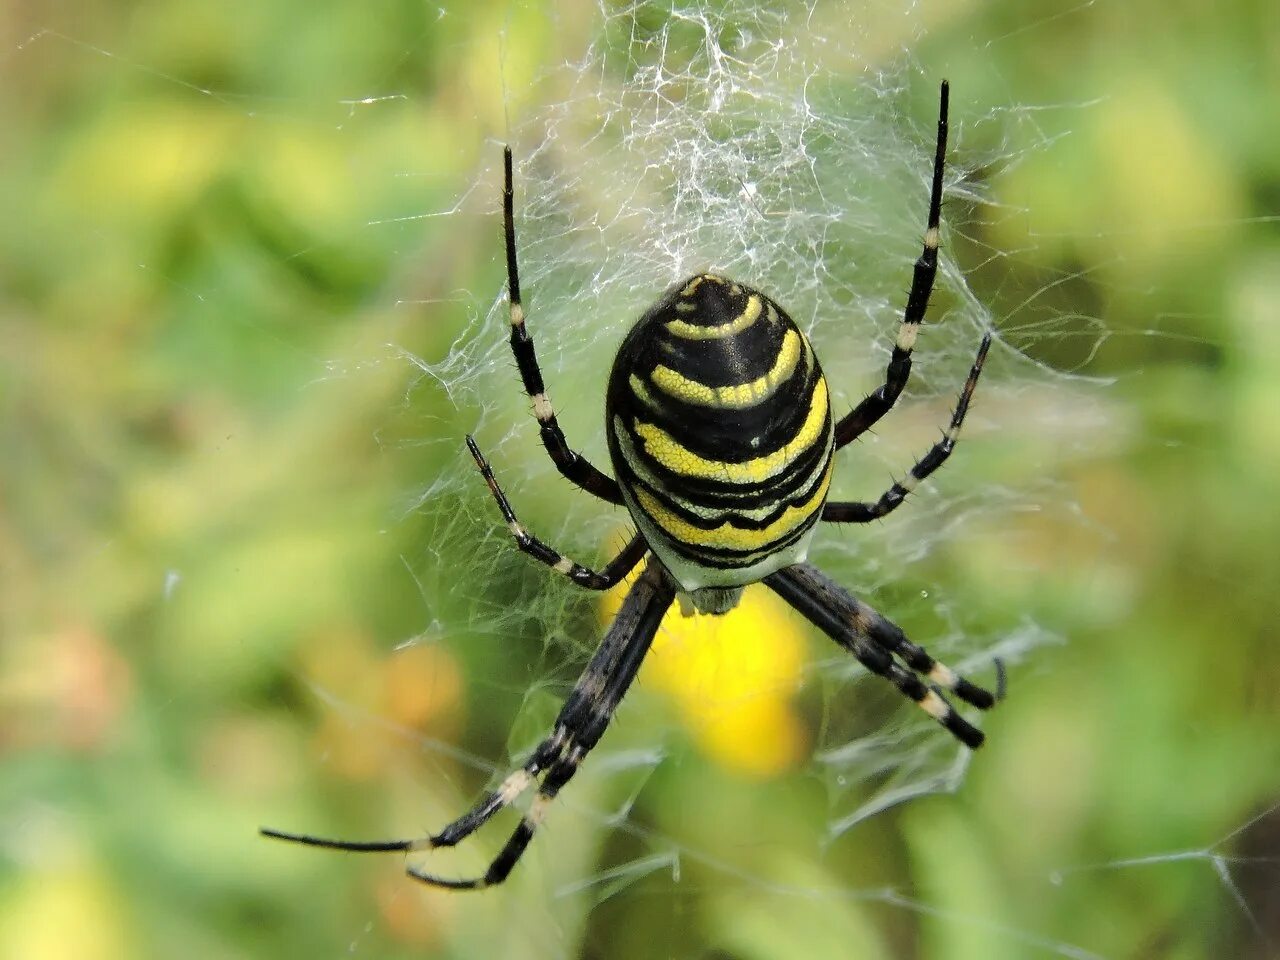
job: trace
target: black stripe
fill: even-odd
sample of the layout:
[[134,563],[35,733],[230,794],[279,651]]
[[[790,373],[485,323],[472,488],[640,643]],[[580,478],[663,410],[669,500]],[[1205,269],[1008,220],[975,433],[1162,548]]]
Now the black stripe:
[[[678,319],[693,326],[714,327],[729,323],[742,314],[751,295],[759,293],[749,287],[712,275],[702,274],[692,276],[668,288],[653,306],[647,311],[642,320],[663,323]],[[685,296],[682,292],[697,281],[697,287],[691,295]]]
[[521,822],[486,872],[482,883],[487,886],[500,883],[506,878],[530,842],[536,829],[534,824],[526,817]]
[[[648,453],[641,438],[630,427],[630,421],[624,418],[624,425],[637,457],[642,460],[662,488],[693,502],[710,507],[753,507],[783,497],[803,483],[830,455],[831,416],[828,409],[820,435],[812,445],[776,476],[754,483],[734,483],[726,480],[693,477],[667,469]],[[633,487],[641,482],[620,452],[615,458],[615,471]],[[609,424],[609,438],[611,446],[616,443],[614,422],[612,417]]]
[[[631,370],[654,403],[651,405],[637,398],[635,402],[636,409],[648,412],[649,417],[662,417],[671,422],[690,424],[689,432],[699,432],[705,429],[719,429],[726,420],[734,422],[733,429],[741,439],[744,431],[756,421],[766,424],[782,418],[806,400],[816,384],[818,370],[815,361],[803,351],[792,374],[776,386],[771,397],[740,407],[715,406],[691,402],[667,392],[651,378],[651,371]],[[704,379],[696,376],[690,378],[700,382]],[[743,386],[741,382],[729,386]]]
[[532,337],[527,333],[526,324],[511,325],[510,345],[516,360],[525,390],[530,397],[545,393],[545,387],[537,361]]
[[749,551],[704,547],[676,540],[667,534],[663,543],[674,552],[702,566],[717,569],[738,569],[748,567],[760,562],[769,555],[779,552],[795,544],[809,531],[820,516],[820,512],[816,510],[812,516],[782,538],[769,542]]
[[642,374],[634,372],[656,404],[652,407],[632,395],[619,397],[615,412],[658,426],[691,450],[709,459],[736,462],[755,459],[780,449],[793,439],[807,417],[820,373],[816,361],[802,357],[791,377],[779,385],[772,396],[758,403],[742,408],[712,407],[688,403],[665,393]]
[[519,305],[521,300],[518,276],[514,221],[513,168],[512,151],[508,145],[504,149],[504,179],[503,200],[504,232],[507,267],[509,299],[512,304]]
[[[680,293],[695,277],[672,288],[635,324],[618,351],[618,361],[646,375],[658,364],[668,366],[685,376],[711,386],[732,386],[758,379],[773,367],[786,329],[799,330],[795,323],[777,303],[754,289],[740,285],[740,295],[731,294],[729,286],[703,281],[690,300],[680,297]],[[743,314],[752,295],[760,300],[760,314],[746,329],[730,336],[705,339],[691,339],[678,336],[667,329],[667,324],[676,321],[693,326],[714,327],[730,324]],[[676,309],[682,304],[696,307],[691,313]]]
[[[646,375],[659,365],[669,367],[687,378],[713,387],[734,386],[756,380],[769,372],[775,364],[787,329],[797,329],[790,321],[769,323],[762,316],[743,330],[728,337],[700,340],[684,338],[667,330],[664,325],[651,329],[652,336],[642,343],[633,345],[634,351],[630,358],[636,370]],[[689,317],[676,315],[671,318],[688,322]]]
[[[710,530],[729,522],[740,529],[762,529],[779,519],[788,508],[797,507],[812,497],[823,481],[826,471],[826,463],[822,462],[810,476],[804,478],[793,488],[769,491],[771,497],[766,502],[759,494],[752,502],[713,503],[704,498],[697,499],[685,498],[700,507],[727,511],[725,515],[713,520],[702,516],[673,498],[671,490],[656,488],[639,480],[628,483],[629,488],[645,490],[679,518],[701,529]],[[774,502],[778,505],[761,520],[745,517],[740,511],[757,510]]]

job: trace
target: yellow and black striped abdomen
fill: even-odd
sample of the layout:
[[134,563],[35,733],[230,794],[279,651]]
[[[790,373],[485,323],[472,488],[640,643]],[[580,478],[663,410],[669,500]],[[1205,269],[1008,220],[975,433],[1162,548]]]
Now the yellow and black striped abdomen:
[[827,494],[831,471],[833,432],[827,386],[807,338],[776,303],[753,289],[710,274],[693,277],[670,290],[631,330],[615,358],[606,403],[607,433],[614,470],[630,511],[650,545],[685,590],[743,586],[803,558]]

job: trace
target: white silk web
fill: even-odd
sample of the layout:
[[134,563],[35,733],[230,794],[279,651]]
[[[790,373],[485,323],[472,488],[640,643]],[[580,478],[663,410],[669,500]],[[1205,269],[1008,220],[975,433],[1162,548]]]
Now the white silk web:
[[[582,58],[542,78],[536,88],[544,98],[530,116],[511,118],[521,285],[548,389],[570,442],[598,465],[608,466],[601,425],[607,367],[629,325],[675,280],[712,268],[769,292],[810,333],[833,390],[837,414],[848,409],[882,380],[925,226],[937,111],[937,78],[925,77],[912,61],[910,34],[886,55],[870,13],[798,4],[736,4],[728,11],[690,2],[647,26],[642,7],[599,10],[603,27]],[[811,558],[893,618],[927,613],[933,630],[919,640],[940,656],[991,681],[993,657],[1012,664],[1053,634],[1030,620],[978,629],[958,588],[928,558],[941,552],[962,563],[966,539],[1005,512],[1063,507],[1050,476],[1011,484],[954,468],[975,450],[963,442],[949,465],[890,520],[868,527],[822,529]],[[1016,109],[974,116],[960,92],[953,98],[941,261],[928,321],[918,341],[911,384],[897,411],[841,457],[832,499],[874,499],[937,439],[984,330],[999,334],[1004,322],[970,290],[952,244],[992,215],[973,165],[991,170],[1019,160],[1008,131],[1023,115]],[[506,302],[498,292],[441,358],[415,358],[427,384],[475,416],[477,435],[522,519],[547,540],[579,559],[592,558],[620,524],[618,513],[567,489],[544,457],[506,346]],[[835,651],[812,667],[824,689],[823,735],[813,763],[832,790],[831,838],[876,811],[918,794],[955,788],[964,774],[966,755],[924,719],[904,709],[876,736],[850,738],[842,702],[864,696],[860,667]],[[998,430],[1054,430],[1069,453],[1086,442],[1105,416],[1079,380],[1030,360],[1017,349],[1029,338],[1054,336],[1053,320],[1041,317],[1034,332],[996,343],[967,427],[975,445]],[[569,639],[579,660],[592,641],[565,632],[566,608],[583,602],[573,589],[534,570],[515,617],[536,619],[554,649]],[[429,568],[464,550],[490,557],[512,551],[495,513],[459,521],[451,511],[437,522]],[[460,455],[415,504],[429,513],[475,479]],[[494,144],[488,168],[467,193],[467,203],[492,215],[499,205],[500,149]],[[1060,392],[1079,393],[1081,406],[1066,420],[1035,414],[1013,426],[1006,414],[1031,399],[1055,411]],[[481,617],[499,633],[505,609]]]

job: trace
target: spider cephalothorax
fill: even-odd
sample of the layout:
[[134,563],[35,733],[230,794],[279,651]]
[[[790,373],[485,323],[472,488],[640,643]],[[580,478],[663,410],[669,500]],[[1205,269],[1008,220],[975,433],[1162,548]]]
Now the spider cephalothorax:
[[603,732],[639,669],[666,610],[677,600],[702,613],[722,613],[734,607],[745,585],[761,581],[875,673],[887,679],[969,748],[980,746],[984,735],[952,709],[945,692],[985,710],[996,698],[934,659],[891,622],[803,560],[818,520],[861,524],[887,515],[951,454],[991,342],[985,334],[943,438],[875,502],[827,502],[834,454],[873,426],[891,409],[907,382],[914,345],[936,275],[949,87],[943,82],[927,226],[903,316],[882,385],[834,423],[826,383],[808,339],[778,304],[759,291],[714,273],[700,274],[676,284],[631,328],[615,359],[605,404],[605,428],[616,481],[568,446],[545,388],[521,301],[516,252],[511,151],[504,154],[504,221],[512,349],[546,449],[561,474],[587,492],[628,510],[639,532],[599,573],[580,565],[529,533],[519,521],[472,437],[467,444],[519,548],[585,588],[601,591],[615,586],[651,552],[653,556],[628,590],[618,614],[565,703],[550,733],[524,763],[470,810],[435,835],[411,840],[351,842],[264,829],[266,835],[316,846],[357,851],[417,851],[455,845],[536,784],[536,793],[519,826],[482,876],[462,880],[438,877],[411,865],[409,875],[425,883],[457,889],[476,889],[502,882],[523,853],[550,804]]

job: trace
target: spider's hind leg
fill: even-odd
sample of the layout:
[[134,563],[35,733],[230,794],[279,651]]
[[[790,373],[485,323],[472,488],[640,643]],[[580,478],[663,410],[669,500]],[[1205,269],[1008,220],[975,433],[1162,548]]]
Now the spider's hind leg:
[[559,790],[572,778],[581,762],[602,736],[616,709],[637,674],[664,615],[675,597],[676,587],[660,564],[651,564],[630,588],[614,621],[562,707],[549,736],[540,743],[528,760],[468,811],[434,835],[415,839],[379,841],[347,841],[261,828],[262,835],[311,846],[355,852],[415,852],[453,846],[470,836],[542,778],[529,809],[482,876],[462,879],[439,877],[412,865],[406,869],[409,876],[426,884],[452,889],[482,889],[502,882],[520,859]]
[[[993,706],[998,699],[987,690],[973,683],[932,657],[922,648],[908,640],[900,628],[860,601],[810,564],[797,564],[770,575],[764,582],[794,608],[848,650],[869,670],[891,681],[908,697],[969,748],[981,746],[984,734],[957,713],[941,691],[946,690],[965,702],[984,710]],[[894,657],[900,657],[911,669],[904,668]]]
[[[615,620],[557,716],[553,735],[542,746],[555,742],[555,751],[548,751],[545,774],[527,813],[482,876],[468,879],[443,878],[414,867],[407,868],[409,876],[424,883],[454,889],[480,889],[503,882],[523,854],[555,797],[574,775],[583,759],[599,740],[638,671],[664,615],[675,597],[675,585],[659,563],[650,564],[630,589]],[[503,803],[489,812],[483,804],[442,831],[454,843],[471,833],[507,803]]]

